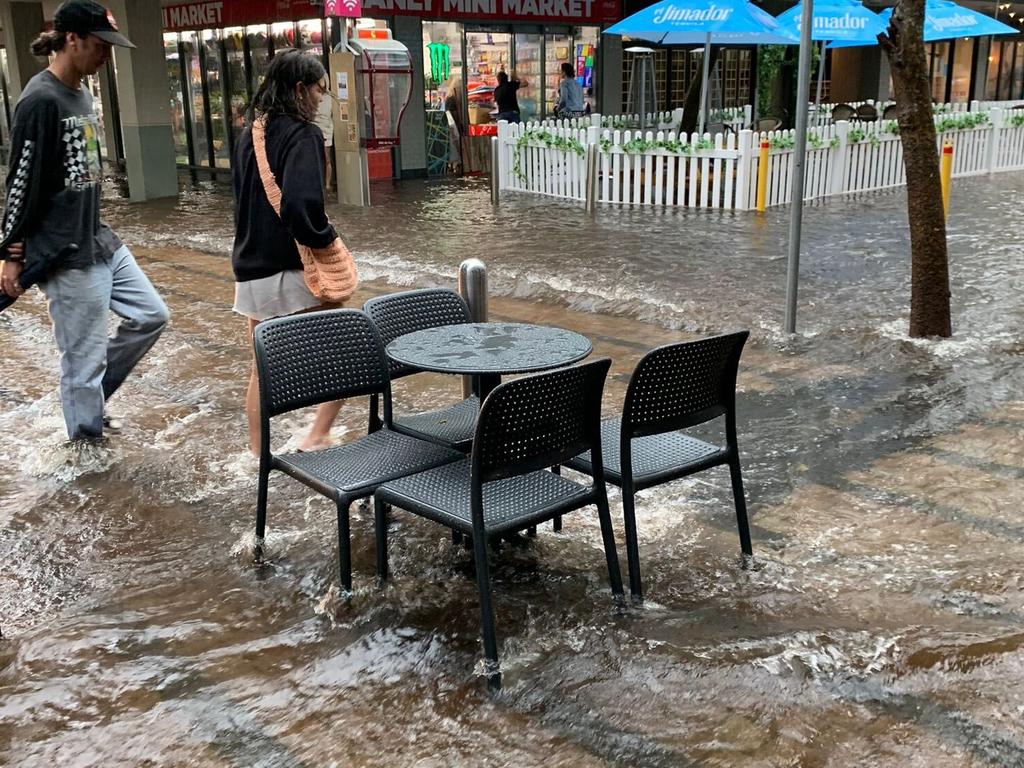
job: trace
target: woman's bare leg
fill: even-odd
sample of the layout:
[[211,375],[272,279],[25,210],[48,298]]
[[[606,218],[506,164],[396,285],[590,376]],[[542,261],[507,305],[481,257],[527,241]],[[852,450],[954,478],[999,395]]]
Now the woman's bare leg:
[[[250,450],[254,455],[259,456],[260,452],[260,405],[258,381],[256,366],[253,359],[251,366],[251,372],[245,400],[245,407],[248,423]],[[254,329],[258,321],[248,318],[249,337],[251,342]]]
[[321,449],[330,446],[330,431],[334,421],[344,404],[344,400],[340,400],[322,404],[317,407],[312,425],[308,434],[299,446],[300,450],[307,451]]
[[[334,421],[344,404],[344,399],[321,404],[317,407],[312,425],[306,437],[299,445],[299,450],[308,451],[322,449],[330,446],[330,431]],[[324,304],[306,311],[314,311],[340,308],[339,304]]]

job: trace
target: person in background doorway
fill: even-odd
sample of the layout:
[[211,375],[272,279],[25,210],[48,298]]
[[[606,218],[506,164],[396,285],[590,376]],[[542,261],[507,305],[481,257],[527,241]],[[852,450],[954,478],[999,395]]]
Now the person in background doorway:
[[585,102],[582,88],[575,77],[573,68],[570,63],[566,62],[561,65],[561,79],[559,85],[558,99],[555,108],[556,117],[563,119],[582,117],[585,113]]
[[510,78],[506,72],[500,71],[497,76],[498,83],[494,90],[494,98],[497,108],[497,121],[504,120],[510,123],[521,123],[520,109],[517,98],[517,91],[523,85],[514,75]]
[[[20,96],[14,116],[0,254],[4,260],[0,276],[0,290],[15,299],[24,291],[20,281],[23,267],[47,270],[39,285],[45,295],[60,356],[60,393],[67,434],[72,441],[96,439],[117,428],[104,410],[107,401],[160,336],[169,319],[168,308],[137,264],[130,250],[99,218],[101,170],[97,121],[91,94],[83,85],[83,77],[94,74],[111,59],[112,46],[136,47],[119,33],[111,11],[91,1],[72,0],[57,7],[51,31],[44,32],[31,44],[34,55],[51,57],[49,66],[30,80]],[[111,310],[122,318],[114,336],[108,339],[108,323]]]
[[[335,307],[321,302],[307,287],[296,242],[312,248],[327,248],[337,236],[326,215],[324,201],[324,138],[313,121],[327,89],[326,72],[319,59],[290,48],[275,54],[251,106],[250,123],[238,141],[232,171],[235,205],[235,236],[231,262],[236,281],[234,311],[247,318],[249,342],[258,321],[305,311]],[[342,402],[320,404],[309,432],[299,446],[299,450],[315,450],[329,445],[331,427]],[[264,145],[269,167],[281,191],[280,216],[271,203],[258,168],[251,125],[259,120],[264,128]],[[260,449],[260,405],[257,373],[254,362],[251,368],[245,404],[248,421],[250,450],[258,456]]]
[[325,187],[328,192],[332,190],[333,162],[333,132],[334,128],[332,111],[333,101],[328,91],[321,100],[315,118],[315,124],[323,136],[324,144],[325,175],[324,180]]
[[462,82],[460,78],[454,76],[449,82],[444,104],[445,114],[448,126],[449,145],[448,156],[448,164],[453,173],[461,175],[463,171],[463,142],[466,135],[466,122],[462,102]]
[[592,114],[593,110],[593,88],[587,88],[585,94],[585,114],[588,115]]

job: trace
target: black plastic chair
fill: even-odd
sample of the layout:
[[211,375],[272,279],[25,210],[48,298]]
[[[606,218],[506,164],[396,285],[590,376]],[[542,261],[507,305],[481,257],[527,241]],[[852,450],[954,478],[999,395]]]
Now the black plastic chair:
[[[638,491],[724,464],[729,465],[742,553],[746,564],[752,554],[735,427],[735,391],[738,363],[749,332],[744,331],[695,341],[673,344],[654,349],[643,357],[631,375],[621,417],[602,422],[603,470],[605,481],[621,487],[631,592],[637,598],[642,598],[642,589],[635,514],[634,494]],[[712,420],[725,415],[725,446],[713,445],[686,435],[680,431]],[[586,453],[567,462],[568,467],[593,475],[600,470]]]
[[[371,299],[365,303],[363,309],[375,324],[385,346],[398,337],[421,329],[472,322],[466,301],[456,292],[446,289],[423,289],[390,294]],[[473,395],[445,408],[421,413],[396,415],[393,419],[393,428],[399,432],[454,448],[464,452],[468,451],[475,427],[480,405],[478,397]],[[421,372],[416,368],[389,359],[390,376],[392,380]],[[371,431],[380,426],[377,398],[373,397],[370,404]]]
[[[491,687],[501,686],[486,545],[494,537],[522,530],[592,503],[597,506],[613,595],[623,592],[606,491],[602,477],[600,421],[601,396],[610,361],[606,358],[580,365],[509,381],[495,388],[482,405],[470,458],[380,486],[375,495],[378,576],[384,581],[388,576],[387,549],[387,505],[397,506],[472,537],[482,618],[482,638]],[[547,467],[564,462],[582,450],[592,450],[594,483],[589,487],[547,471]]]
[[774,131],[780,129],[783,122],[781,118],[770,116],[766,116],[757,120],[756,125],[756,130],[759,132],[765,132]]
[[856,109],[856,118],[861,121],[866,122],[873,122],[877,121],[879,115],[877,109],[872,104],[860,104]]
[[[463,458],[457,451],[395,432],[391,427],[391,392],[386,359],[377,331],[367,316],[357,309],[313,312],[265,321],[255,326],[254,343],[260,391],[261,444],[256,524],[257,558],[261,558],[266,520],[268,480],[271,470],[283,472],[335,501],[337,506],[341,585],[348,591],[352,589],[349,523],[349,507],[353,501],[371,496],[379,484]],[[274,455],[270,449],[270,418],[306,406],[347,398],[373,394],[382,395],[384,416],[381,429],[351,442],[322,450]]]
[[890,104],[885,106],[882,113],[882,119],[887,120],[894,120],[898,118],[899,109],[899,105],[895,104]]
[[856,117],[856,109],[849,104],[841,103],[836,105],[832,108],[831,115],[833,122],[844,121],[849,121]]

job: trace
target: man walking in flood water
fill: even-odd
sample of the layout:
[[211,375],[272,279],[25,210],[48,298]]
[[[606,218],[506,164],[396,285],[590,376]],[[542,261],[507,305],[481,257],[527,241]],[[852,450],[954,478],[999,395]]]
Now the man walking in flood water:
[[[161,334],[169,319],[167,308],[127,247],[99,218],[101,167],[98,142],[98,125],[90,92],[81,84],[84,77],[95,73],[111,59],[112,46],[136,47],[119,32],[110,10],[87,0],[69,0],[56,9],[52,31],[42,33],[32,44],[33,54],[52,57],[49,66],[30,80],[18,101],[14,117],[0,252],[4,261],[0,275],[0,290],[15,299],[25,291],[20,281],[23,269],[54,262],[39,284],[46,296],[61,359],[60,390],[67,433],[72,440],[99,438],[113,426],[104,413],[105,403]],[[107,338],[107,324],[110,310],[123,318],[113,338]]]

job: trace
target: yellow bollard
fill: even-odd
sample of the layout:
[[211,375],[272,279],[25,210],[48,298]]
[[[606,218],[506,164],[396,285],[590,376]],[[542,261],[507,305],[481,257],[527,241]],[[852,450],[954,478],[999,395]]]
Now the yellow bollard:
[[756,211],[764,213],[766,206],[767,185],[768,179],[769,153],[770,144],[768,140],[762,140],[760,146],[760,153],[758,169],[756,200]]
[[948,218],[949,200],[953,159],[953,143],[947,142],[943,147],[940,168],[940,174],[944,215]]

